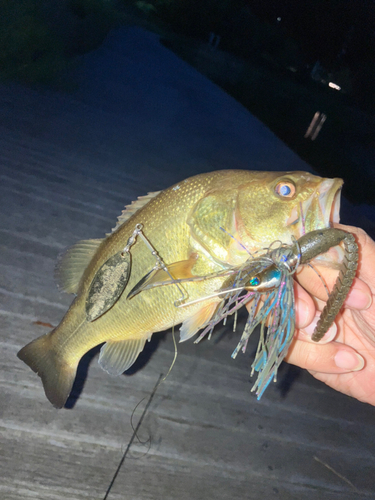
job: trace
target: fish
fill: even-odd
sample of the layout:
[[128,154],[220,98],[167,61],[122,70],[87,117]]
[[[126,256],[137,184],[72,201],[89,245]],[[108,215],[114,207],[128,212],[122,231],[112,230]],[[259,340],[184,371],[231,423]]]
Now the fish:
[[[82,240],[66,251],[57,266],[56,277],[59,287],[66,292],[75,294],[74,300],[58,326],[48,333],[32,341],[18,352],[18,357],[41,377],[46,397],[57,409],[64,406],[73,386],[79,361],[86,352],[102,343],[98,363],[110,375],[117,376],[131,367],[153,334],[181,323],[179,341],[186,341],[208,324],[222,302],[222,296],[215,294],[228,280],[227,273],[245,263],[251,254],[278,241],[288,245],[310,231],[329,227],[334,222],[339,222],[340,194],[343,182],[340,178],[328,179],[305,172],[276,172],[241,170],[221,170],[190,177],[162,191],[150,193],[127,206],[118,218],[116,226],[102,239]],[[88,315],[87,306],[92,288],[98,289],[99,277],[104,275],[104,270],[119,260],[121,256],[126,256],[124,289],[119,291],[116,281],[102,290],[117,289],[112,301],[93,316]],[[169,278],[180,285],[149,287],[152,282],[162,282]],[[185,307],[178,307],[184,300],[192,303]],[[118,268],[114,268],[112,276],[118,278]],[[211,297],[201,302],[201,297]]]

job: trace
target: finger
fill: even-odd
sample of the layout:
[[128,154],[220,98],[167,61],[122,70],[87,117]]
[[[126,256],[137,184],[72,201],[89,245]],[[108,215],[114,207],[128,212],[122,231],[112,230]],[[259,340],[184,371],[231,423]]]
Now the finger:
[[288,362],[295,365],[313,372],[327,373],[331,374],[346,373],[361,370],[364,366],[365,362],[363,357],[358,354],[355,350],[348,346],[337,342],[331,342],[327,344],[314,344],[295,339],[285,359]]
[[[296,328],[302,328],[310,324],[314,318],[316,309],[314,301],[309,293],[295,281],[294,284],[295,304]],[[252,302],[246,303],[246,307],[249,311],[252,306]],[[260,297],[263,303],[266,296],[265,294]]]
[[296,325],[297,328],[303,328],[309,325],[312,321],[315,315],[316,308],[313,300],[308,292],[296,282],[294,283],[295,303]]
[[365,310],[371,307],[372,303],[372,294],[370,289],[368,285],[361,280],[356,277],[353,282],[352,286],[344,303],[347,308],[358,310]]
[[[353,283],[351,289],[356,290],[346,304],[350,308],[363,310],[371,306],[375,292],[375,242],[361,229],[355,227],[338,224],[334,224],[334,227],[347,231],[355,235],[359,250],[359,262],[357,271],[357,275],[360,280],[356,279]],[[313,266],[321,276],[321,279],[311,267],[305,265],[300,268],[297,275],[300,284],[316,297],[322,300],[327,300],[327,292],[322,281],[322,278],[330,291],[332,290],[339,271],[321,265],[317,262]]]
[[[372,303],[372,295],[370,287],[360,279],[355,278],[345,301],[345,306],[351,309],[362,310],[368,309]],[[297,275],[299,283],[309,292],[315,297],[326,302],[328,298],[327,292],[322,281],[310,266],[304,266]],[[322,266],[314,266],[322,277],[329,291],[332,291],[339,271]]]
[[[319,266],[314,264],[314,269],[308,265],[301,266],[296,275],[299,283],[310,293],[321,300],[327,300],[329,292],[332,290],[338,275],[338,270],[332,269],[326,266]],[[327,292],[328,287],[328,294]]]
[[359,248],[359,257],[358,276],[369,285],[373,293],[375,293],[375,243],[369,235],[363,230],[359,228],[351,226],[347,226],[339,224],[335,224],[333,226],[346,231],[355,235]]
[[[299,330],[298,331],[296,337],[300,340],[307,342],[310,342],[316,345],[316,342],[312,340],[312,336],[315,331],[319,319],[322,312],[316,311],[316,314],[311,323]],[[337,327],[334,322],[324,335],[319,341],[319,344],[325,344],[332,341],[336,337],[337,333]]]

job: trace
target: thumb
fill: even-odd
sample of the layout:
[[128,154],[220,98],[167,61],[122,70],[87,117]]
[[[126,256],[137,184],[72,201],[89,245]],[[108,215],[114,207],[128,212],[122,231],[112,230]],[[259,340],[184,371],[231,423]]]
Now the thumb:
[[364,367],[365,362],[363,357],[350,347],[335,341],[324,344],[317,344],[295,339],[290,348],[285,360],[290,363],[313,372],[336,374],[358,371]]

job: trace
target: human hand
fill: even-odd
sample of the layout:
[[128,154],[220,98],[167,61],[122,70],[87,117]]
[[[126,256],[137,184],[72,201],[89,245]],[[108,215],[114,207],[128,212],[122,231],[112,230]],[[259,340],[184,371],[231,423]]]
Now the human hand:
[[[300,285],[296,283],[295,289],[296,301],[296,333],[285,361],[306,369],[316,378],[337,390],[365,402],[375,405],[375,243],[363,230],[353,227],[335,224],[335,227],[345,230],[355,235],[359,248],[359,263],[356,277],[342,309],[334,324],[319,343],[313,342],[311,338],[317,319],[316,315],[323,309],[327,296],[324,286],[315,272],[307,266],[297,273],[297,279]],[[330,291],[333,288],[338,272],[324,266],[314,266],[324,278]]]

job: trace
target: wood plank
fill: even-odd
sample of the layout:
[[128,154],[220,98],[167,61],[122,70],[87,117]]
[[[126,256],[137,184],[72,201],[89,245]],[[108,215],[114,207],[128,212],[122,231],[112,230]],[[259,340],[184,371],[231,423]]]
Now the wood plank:
[[[316,436],[317,416],[300,415],[296,423],[295,415],[287,408],[277,416],[280,424],[275,429],[275,417],[262,415],[259,403],[253,400],[253,405],[225,391],[224,383],[215,391],[217,373],[212,373],[213,367],[200,360],[194,372],[195,376],[186,381],[186,372],[173,374],[184,378],[175,383],[169,379],[159,389],[154,406],[147,416],[140,439],[146,439],[150,432],[155,443],[162,443],[162,447],[152,448],[149,453],[203,465],[211,469],[219,466],[226,470],[219,475],[237,474],[241,477],[248,477],[249,471],[256,476],[274,477],[275,481],[282,482],[286,473],[298,484],[330,490],[343,487],[341,480],[313,460],[315,456],[328,463],[338,463],[342,474],[354,478],[356,487],[366,496],[370,490],[373,480],[371,472],[374,466],[374,458],[368,442],[372,429],[367,429],[369,434],[362,444],[349,438],[345,425],[323,423],[326,433]],[[70,447],[70,442],[94,442],[99,445],[116,448],[120,446],[118,437],[132,432],[129,425],[131,413],[138,402],[147,395],[147,388],[156,377],[154,356],[152,367],[148,365],[136,378],[130,377],[109,378],[94,365],[90,371],[90,384],[98,388],[98,380],[94,381],[91,372],[97,371],[103,382],[94,395],[88,393],[72,412],[57,411],[49,407],[42,413],[40,422],[35,412],[43,402],[43,396],[37,386],[23,391],[21,400],[13,404],[11,400],[19,397],[17,391],[7,391],[9,408],[17,407],[17,426],[12,425],[12,410],[2,416],[7,431],[29,432],[34,436],[48,436],[52,441],[57,434],[66,447]],[[308,478],[310,474],[327,477],[328,483],[312,481]],[[285,454],[293,456],[293,473],[285,462]],[[202,398],[199,394],[202,390],[202,374],[205,381],[205,404],[202,408]],[[97,423],[110,419],[110,427],[98,427]],[[112,388],[112,381],[119,381],[120,386]],[[183,390],[188,385],[194,397]],[[180,368],[187,367],[182,358]],[[145,389],[139,393],[139,382]],[[345,463],[344,456],[350,457]],[[200,373],[201,366],[205,373]],[[101,434],[104,429],[105,439]]]

